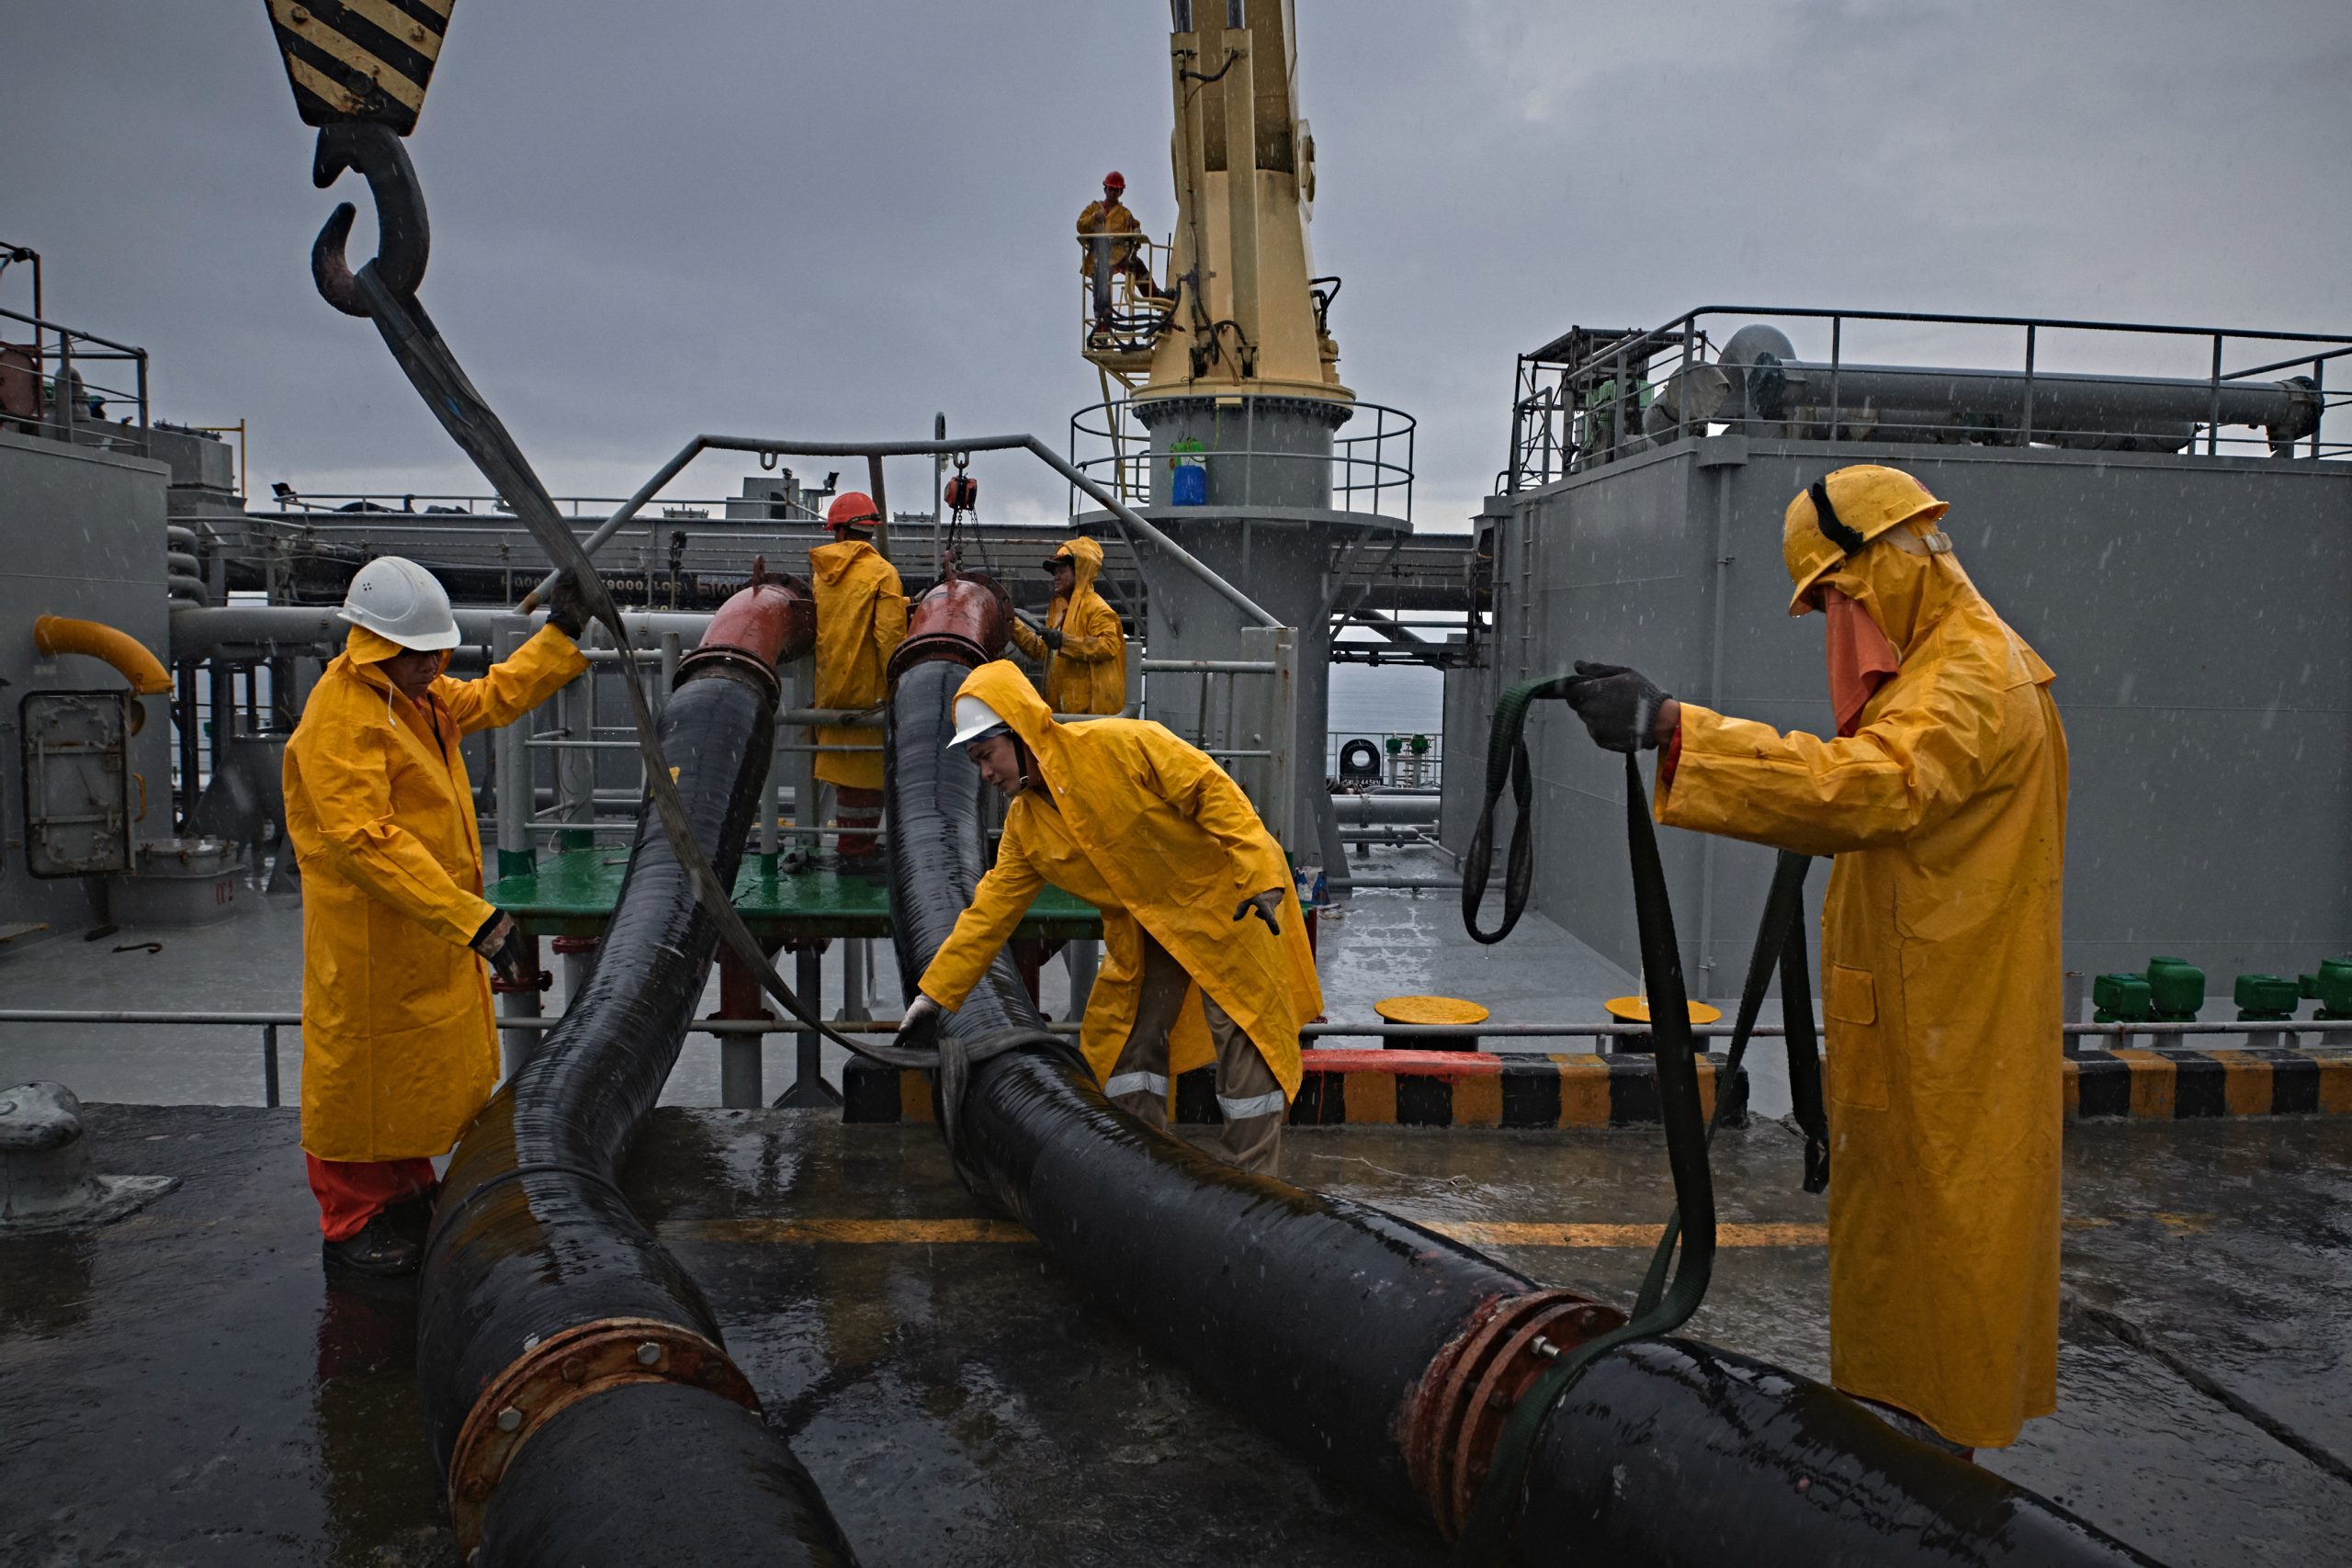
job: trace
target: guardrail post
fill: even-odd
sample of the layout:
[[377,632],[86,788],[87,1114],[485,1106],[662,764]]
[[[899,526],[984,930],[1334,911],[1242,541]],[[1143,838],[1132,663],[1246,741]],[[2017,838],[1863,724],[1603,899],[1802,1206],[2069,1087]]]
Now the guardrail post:
[[1251,748],[1269,751],[1256,801],[1261,818],[1286,852],[1298,852],[1299,739],[1297,730],[1299,629],[1293,627],[1243,627],[1239,635],[1243,659],[1272,663],[1273,671],[1261,685],[1258,677],[1250,678],[1245,730]]
[[2207,456],[2218,456],[2218,435],[2221,421],[2221,386],[2224,340],[2222,334],[2217,333],[2213,338],[2210,388]]
[[[775,1102],[778,1109],[827,1109],[841,1105],[841,1095],[823,1079],[821,1066],[822,1035],[805,1028],[796,1033],[796,1081]],[[811,939],[797,942],[795,989],[811,1016],[822,1017],[822,939]]]
[[2020,427],[2018,444],[2020,447],[2030,447],[2033,426],[2033,401],[2037,336],[2037,327],[2030,323],[2026,328],[2024,372]]
[[[823,803],[814,770],[818,753],[810,750],[791,754],[791,761],[786,771],[794,789],[793,814],[796,839],[804,854],[812,857],[820,851]],[[813,657],[804,657],[789,666],[794,705],[813,707],[816,704],[815,666]],[[812,727],[807,732],[809,744],[817,744],[817,730]],[[770,811],[776,809],[772,799]]]
[[281,1105],[280,1070],[278,1050],[278,1025],[273,1023],[262,1025],[262,1042],[266,1107],[275,1109]]
[[[763,1032],[729,1032],[719,1033],[721,1104],[727,1109],[758,1109],[763,1105]],[[720,1005],[715,1019],[725,1021],[773,1021],[774,1015],[764,1006],[757,978],[723,946],[719,954]]]
[[[595,765],[594,751],[574,744],[556,750],[557,816],[560,824],[556,844],[563,850],[594,848]],[[594,739],[594,684],[596,666],[592,664],[557,692],[556,705],[563,739],[570,743]],[[595,633],[591,629],[582,639],[593,642]]]
[[[501,878],[531,873],[535,864],[529,822],[534,796],[528,721],[519,721],[493,731],[493,807],[496,829],[497,874]],[[511,658],[525,638],[522,631],[512,627],[500,630],[494,640],[499,661]]]

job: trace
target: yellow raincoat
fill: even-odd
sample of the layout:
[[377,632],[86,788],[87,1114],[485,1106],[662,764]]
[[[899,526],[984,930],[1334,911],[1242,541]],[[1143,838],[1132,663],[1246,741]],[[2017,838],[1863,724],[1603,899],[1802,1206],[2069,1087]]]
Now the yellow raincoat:
[[1064,632],[1063,645],[1051,656],[1043,639],[1016,618],[1012,626],[1012,639],[1023,654],[1046,665],[1044,691],[1048,707],[1056,713],[1116,715],[1125,705],[1126,648],[1123,624],[1116,613],[1094,587],[1104,558],[1097,541],[1081,536],[1062,545],[1054,558],[1069,558],[1074,562],[1075,584],[1069,598],[1055,597],[1046,615],[1047,626]]
[[[1836,859],[1826,898],[1821,955],[1832,1161],[1830,1193],[1831,1382],[1841,1390],[1905,1409],[1958,1444],[1999,1448],[2055,1405],[2062,1121],[2061,891],[2068,754],[2046,664],[1996,614],[1950,554],[1909,554],[1891,539],[1866,547],[1820,581],[1859,601],[1901,654],[1901,669],[1870,698],[1853,738],[1825,740],[1681,705],[1679,759],[1655,799],[1657,821]],[[1931,522],[1899,525],[1924,538]]]
[[[1154,722],[1112,718],[1059,725],[1018,667],[1001,660],[975,669],[958,691],[986,702],[1031,749],[1051,799],[1033,788],[1012,801],[997,860],[919,983],[922,992],[950,1010],[960,1006],[1046,881],[1103,910],[1105,959],[1087,1004],[1080,1045],[1099,1081],[1107,1077],[1136,1017],[1142,971],[1142,931],[1157,940],[1196,983],[1170,1042],[1170,1076],[1215,1060],[1198,997],[1204,987],[1245,1032],[1290,1097],[1302,1079],[1298,1029],[1322,1010],[1322,998],[1288,862],[1239,789],[1211,760]],[[1236,922],[1237,904],[1272,887],[1283,891],[1279,938],[1253,915]]]
[[[1141,234],[1141,223],[1121,201],[1093,201],[1083,209],[1077,221],[1076,230],[1081,254],[1080,276],[1091,276],[1092,268],[1092,238],[1105,234]],[[1114,247],[1111,265],[1115,269],[1125,266],[1138,256],[1138,247],[1130,242]]]
[[[847,709],[873,707],[887,698],[887,662],[906,634],[909,610],[898,572],[868,542],[854,539],[814,547],[808,553],[818,614],[815,706]],[[885,784],[880,730],[869,728],[820,727],[815,731],[818,745],[873,748],[863,751],[820,751],[814,765],[816,778],[840,786],[881,791]]]
[[469,944],[494,911],[485,899],[475,806],[458,739],[519,718],[586,666],[564,633],[546,626],[480,681],[437,680],[422,705],[399,694],[379,665],[401,648],[356,626],[311,693],[283,759],[287,829],[301,871],[304,937],[302,1148],[324,1161],[375,1161],[442,1155],[496,1088],[500,1063],[485,966]]

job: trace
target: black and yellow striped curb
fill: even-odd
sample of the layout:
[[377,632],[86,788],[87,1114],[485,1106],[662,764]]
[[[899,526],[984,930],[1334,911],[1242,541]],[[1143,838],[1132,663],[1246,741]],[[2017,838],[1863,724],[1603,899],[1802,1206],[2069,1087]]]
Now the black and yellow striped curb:
[[[1287,1118],[1293,1126],[1374,1125],[1525,1129],[1582,1129],[1654,1124],[1660,1120],[1655,1059],[1638,1055],[1398,1053],[1416,1060],[1392,1067],[1362,1064],[1381,1052],[1307,1053],[1307,1069]],[[931,1082],[924,1072],[852,1062],[843,1075],[843,1120],[855,1123],[933,1121]],[[1212,1068],[1202,1067],[1178,1077],[1174,1119],[1180,1123],[1214,1124],[1219,1122]],[[1710,1054],[1698,1061],[1702,1111],[1712,1116],[1724,1058]],[[1747,1087],[1745,1070],[1734,1080],[1728,1124],[1745,1124]],[[1344,1070],[1317,1069],[1317,1055],[1354,1057]]]
[[2352,1115],[2352,1052],[2327,1049],[2252,1048],[2207,1051],[2163,1047],[2085,1051],[2064,1062],[2064,1109],[2069,1120],[2111,1117],[2162,1120],[2292,1114]]

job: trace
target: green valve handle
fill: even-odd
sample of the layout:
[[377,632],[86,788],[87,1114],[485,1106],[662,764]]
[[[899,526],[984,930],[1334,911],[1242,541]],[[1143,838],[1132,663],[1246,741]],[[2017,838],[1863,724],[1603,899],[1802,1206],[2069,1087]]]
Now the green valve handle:
[[2300,976],[2299,989],[2301,997],[2318,999],[2322,1005],[2314,1016],[2319,1020],[2333,1021],[2352,1019],[2352,959],[2329,958],[2322,961],[2316,974]]
[[2297,980],[2266,974],[2243,974],[2237,976],[2233,990],[2240,1021],[2276,1021],[2292,1019],[2301,999]]
[[2104,1023],[2149,1021],[2154,1015],[2151,987],[2146,977],[2139,974],[2111,973],[2095,976],[2092,996],[2095,1008],[2095,1021]]
[[2193,1021],[2204,1004],[2206,991],[2204,971],[2177,957],[2160,955],[2152,957],[2146,975],[2156,1019],[2166,1021]]

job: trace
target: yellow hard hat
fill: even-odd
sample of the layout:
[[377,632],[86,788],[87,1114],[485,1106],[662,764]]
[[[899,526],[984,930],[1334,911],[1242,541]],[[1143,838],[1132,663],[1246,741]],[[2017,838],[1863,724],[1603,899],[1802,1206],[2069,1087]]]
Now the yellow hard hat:
[[1783,550],[1786,564],[1794,587],[1788,613],[1802,616],[1810,607],[1805,597],[1820,578],[1871,541],[1913,518],[1940,519],[1950,504],[1939,500],[1913,475],[1882,465],[1854,465],[1834,471],[1794,497],[1784,513]]

